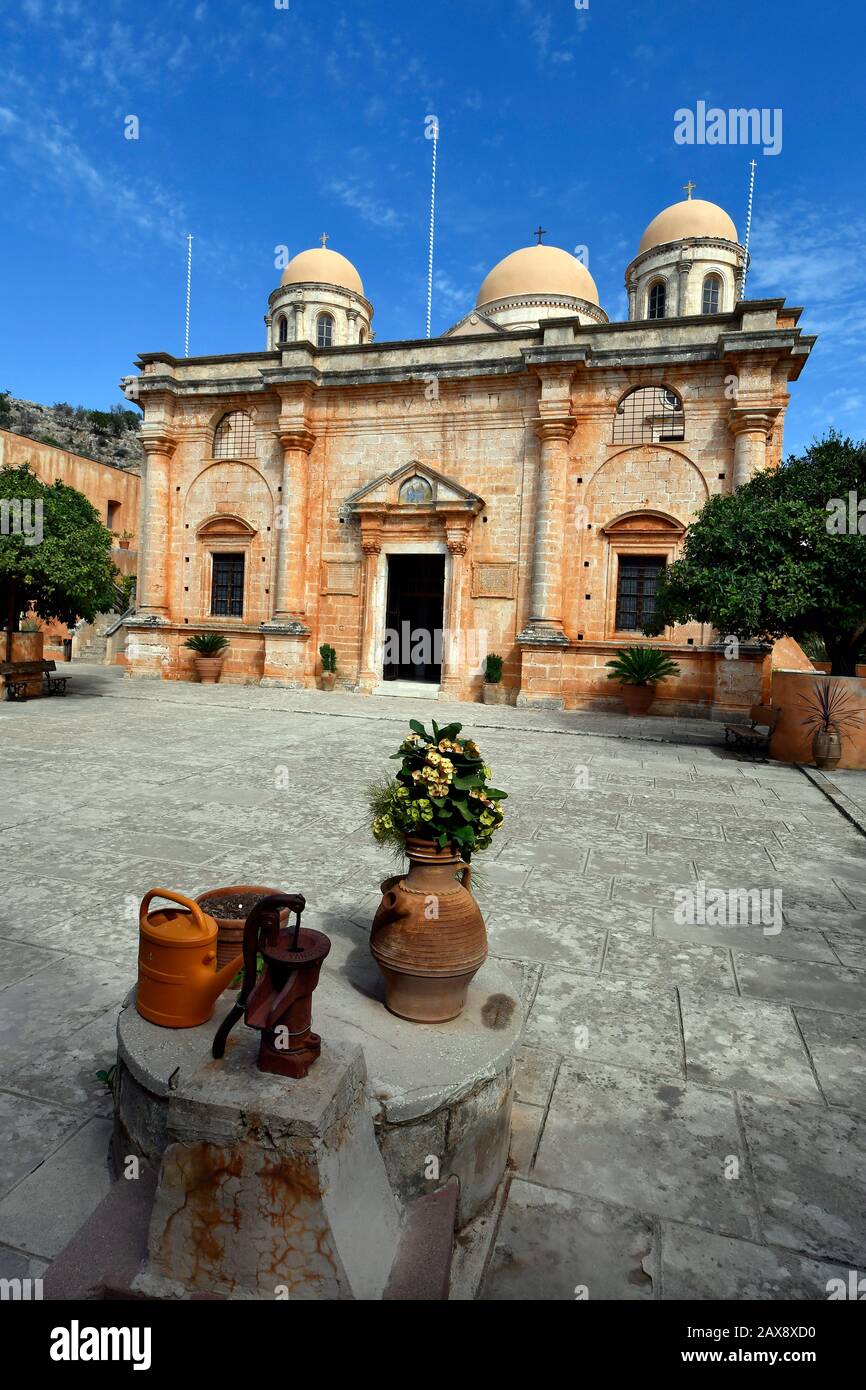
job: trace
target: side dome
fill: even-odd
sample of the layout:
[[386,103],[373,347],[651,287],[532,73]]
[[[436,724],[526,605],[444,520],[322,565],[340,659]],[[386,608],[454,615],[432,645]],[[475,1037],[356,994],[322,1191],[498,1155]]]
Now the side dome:
[[712,237],[738,243],[737,229],[733,221],[724,209],[709,201],[689,198],[676,203],[664,209],[648,225],[641,238],[637,254],[640,255],[656,246],[691,238]]
[[529,295],[565,296],[584,300],[595,305],[599,304],[597,287],[586,267],[575,257],[561,248],[540,244],[519,249],[504,258],[488,273],[479,290],[476,307],[480,308],[494,301]]
[[344,255],[324,247],[318,247],[302,251],[290,260],[281,277],[281,285],[318,283],[338,286],[359,295],[364,296],[363,282],[355,266]]

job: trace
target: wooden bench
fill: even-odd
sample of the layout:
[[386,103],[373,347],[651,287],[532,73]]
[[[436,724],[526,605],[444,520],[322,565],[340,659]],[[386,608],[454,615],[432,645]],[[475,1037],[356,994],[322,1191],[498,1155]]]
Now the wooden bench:
[[750,708],[750,725],[725,725],[725,742],[753,756],[761,755],[765,760],[769,752],[771,740],[782,713],[781,708],[775,709],[770,706],[755,705]]
[[43,676],[46,682],[47,693],[65,695],[68,676],[54,677],[50,674],[56,670],[56,663],[52,660],[41,660],[29,662],[0,662],[0,676],[4,677],[7,700],[26,700],[28,683],[37,676]]

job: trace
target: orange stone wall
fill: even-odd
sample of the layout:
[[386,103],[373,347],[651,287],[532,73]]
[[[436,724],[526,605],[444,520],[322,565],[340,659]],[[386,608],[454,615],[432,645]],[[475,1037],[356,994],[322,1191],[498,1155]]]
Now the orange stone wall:
[[[775,669],[772,678],[772,702],[774,709],[781,710],[781,717],[774,733],[771,745],[771,758],[782,761],[812,764],[811,742],[812,734],[802,723],[808,712],[801,702],[804,695],[826,678],[821,672],[812,671]],[[866,715],[860,727],[851,731],[842,741],[841,768],[866,769]],[[850,693],[855,704],[866,712],[866,676],[835,677]]]

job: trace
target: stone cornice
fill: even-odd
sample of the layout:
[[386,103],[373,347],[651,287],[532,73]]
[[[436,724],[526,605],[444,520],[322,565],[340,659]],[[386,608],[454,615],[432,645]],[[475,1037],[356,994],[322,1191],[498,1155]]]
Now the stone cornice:
[[320,282],[305,282],[281,285],[271,292],[268,299],[269,309],[272,313],[276,306],[282,307],[285,302],[291,304],[300,297],[309,296],[300,300],[305,306],[310,303],[310,298],[315,299],[316,292],[325,291],[332,293],[364,308],[371,320],[374,312],[372,303],[364,296],[346,287]]
[[684,249],[697,248],[720,249],[737,252],[742,260],[745,255],[744,248],[738,243],[719,237],[694,237],[659,244],[637,255],[628,265],[625,272],[626,285],[630,274],[639,272],[652,259],[661,255],[666,257],[675,254],[681,254]]
[[757,404],[733,407],[728,418],[728,425],[731,431],[735,435],[745,432],[762,432],[766,437],[770,433],[781,410],[781,406],[755,403]]
[[488,302],[476,308],[476,312],[490,318],[497,313],[513,309],[561,307],[574,308],[575,314],[582,313],[589,317],[596,323],[604,325],[610,322],[606,313],[599,305],[575,296],[548,294],[540,295],[516,295]]

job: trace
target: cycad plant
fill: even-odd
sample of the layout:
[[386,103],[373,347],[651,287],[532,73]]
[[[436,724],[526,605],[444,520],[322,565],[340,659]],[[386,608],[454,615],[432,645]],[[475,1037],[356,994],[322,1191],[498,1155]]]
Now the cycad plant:
[[799,697],[801,705],[808,711],[802,723],[812,733],[830,733],[835,731],[841,737],[850,737],[852,731],[862,726],[863,707],[856,704],[850,691],[838,680],[827,679],[819,682],[809,691]]
[[652,685],[664,679],[680,674],[680,667],[663,651],[647,645],[636,645],[625,648],[612,660],[605,663],[611,672],[607,679],[619,681],[623,685],[643,686]]
[[487,654],[485,661],[485,682],[493,684],[501,683],[503,667],[503,658],[496,654]]
[[220,656],[229,646],[229,641],[223,634],[216,632],[208,632],[193,635],[185,641],[184,646],[192,650],[197,656],[211,658]]

